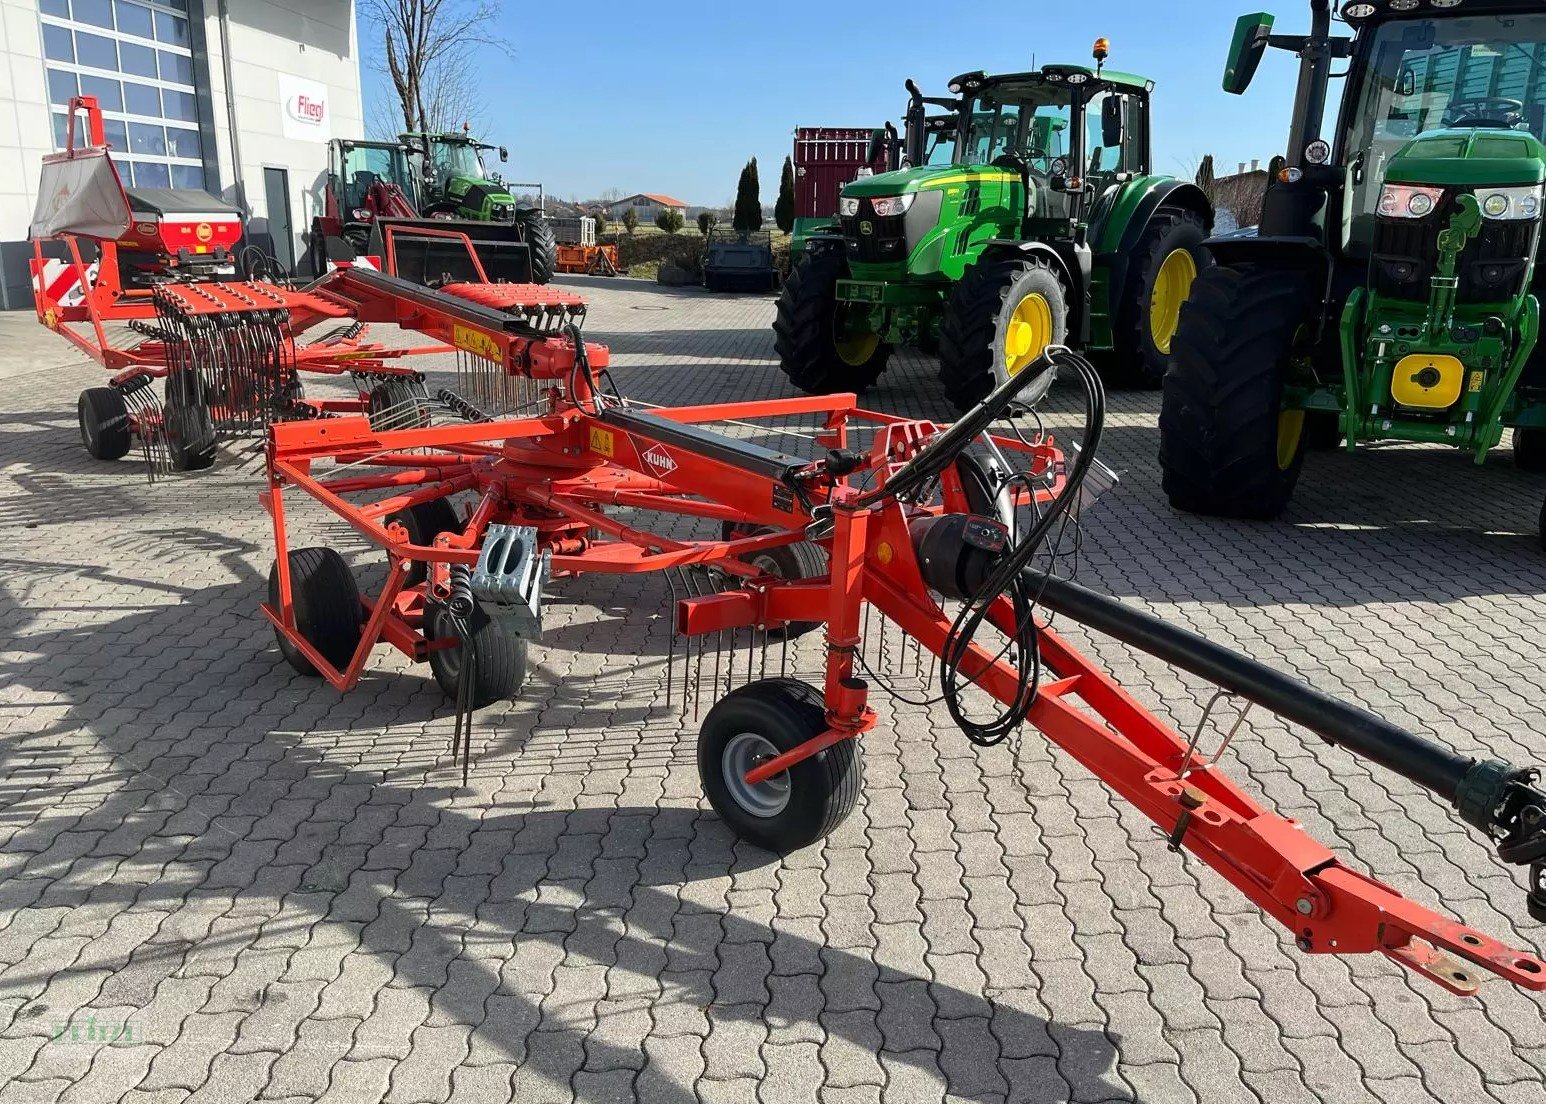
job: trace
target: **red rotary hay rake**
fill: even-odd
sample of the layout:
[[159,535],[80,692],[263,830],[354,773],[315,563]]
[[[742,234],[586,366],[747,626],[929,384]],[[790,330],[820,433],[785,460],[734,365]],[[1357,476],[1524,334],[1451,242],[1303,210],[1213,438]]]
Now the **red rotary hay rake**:
[[[365,341],[366,328],[349,319],[349,308],[317,294],[265,282],[237,281],[231,249],[241,236],[240,214],[199,191],[126,192],[105,146],[102,116],[94,96],[72,100],[66,150],[45,159],[39,205],[32,227],[34,298],[39,319],[114,374],[107,385],[84,390],[77,403],[82,440],[92,457],[119,460],[139,442],[150,474],[203,469],[213,463],[219,438],[259,432],[272,421],[369,410],[387,425],[404,417],[407,404],[424,397],[421,374],[394,361],[406,356],[447,351],[444,346],[397,350]],[[318,400],[303,396],[302,374],[349,376],[356,386],[353,398]],[[303,345],[299,335],[329,320],[344,323]],[[64,259],[44,257],[48,242],[60,246]],[[84,119],[84,143],[77,146],[77,124]]]
[[[1380,953],[1458,993],[1473,992],[1486,971],[1529,989],[1546,990],[1546,963],[1428,910],[1341,863],[1330,850],[1235,786],[1191,740],[1165,725],[1047,623],[1048,612],[1074,619],[1193,671],[1433,790],[1530,873],[1529,911],[1546,920],[1546,801],[1533,770],[1465,758],[1206,641],[1037,568],[1086,487],[1104,413],[1099,383],[1085,362],[1063,350],[1047,355],[950,428],[863,411],[844,396],[642,410],[607,385],[605,348],[583,343],[577,327],[537,328],[509,307],[520,296],[496,286],[428,289],[380,273],[345,270],[328,275],[313,291],[364,319],[388,320],[450,340],[461,352],[460,380],[525,415],[495,419],[471,395],[445,389],[435,407],[459,418],[386,431],[357,416],[271,425],[268,486],[261,497],[273,520],[277,553],[264,610],[291,665],[348,690],[380,643],[424,661],[458,706],[455,745],[466,764],[469,710],[520,691],[528,641],[541,636],[541,594],[547,580],[583,573],[663,573],[671,584],[676,628],[701,662],[704,641],[739,629],[777,640],[825,627],[822,686],[782,677],[751,678],[713,703],[699,733],[699,775],[714,808],[737,835],[781,852],[821,839],[851,811],[861,786],[860,736],[878,723],[863,646],[870,614],[899,626],[914,648],[937,656],[940,698],[973,741],[989,745],[1028,722],[1153,820],[1172,842],[1202,859],[1283,926],[1307,953]],[[1089,404],[1083,451],[1062,453],[1050,437],[992,434],[990,425],[1014,409],[1017,393],[1055,365],[1083,383]],[[332,548],[291,548],[286,505],[296,492],[312,497],[388,556],[381,592],[362,597],[350,568]],[[825,457],[798,457],[706,428],[712,422],[819,416]],[[689,522],[719,529],[706,539],[670,535]]]

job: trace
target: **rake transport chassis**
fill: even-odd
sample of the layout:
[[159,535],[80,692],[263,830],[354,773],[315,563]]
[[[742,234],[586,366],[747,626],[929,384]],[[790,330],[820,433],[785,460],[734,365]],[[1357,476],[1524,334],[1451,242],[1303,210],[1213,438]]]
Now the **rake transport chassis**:
[[[781,851],[820,839],[851,810],[860,780],[856,738],[877,724],[861,649],[868,606],[941,660],[942,685],[956,715],[961,679],[1044,734],[1290,931],[1303,952],[1341,954],[1379,952],[1455,993],[1470,994],[1489,971],[1527,989],[1546,990],[1546,963],[1435,913],[1346,865],[1302,829],[1235,786],[1191,740],[1166,725],[1045,622],[1045,613],[1062,614],[1196,673],[1430,789],[1497,844],[1502,859],[1530,867],[1529,912],[1546,920],[1546,800],[1533,770],[1466,758],[1190,633],[1024,564],[1020,551],[1045,536],[1045,524],[1017,535],[1007,499],[1050,524],[1075,490],[1098,440],[1099,413],[1086,428],[1084,452],[1062,453],[1051,437],[989,434],[1022,387],[1052,364],[1085,373],[1091,403],[1101,402],[1098,382],[1080,359],[1060,350],[1008,382],[950,428],[861,410],[850,395],[641,410],[605,384],[606,348],[583,343],[577,327],[541,333],[503,310],[499,285],[426,289],[381,273],[344,269],[312,289],[364,321],[392,321],[452,342],[469,370],[519,381],[536,411],[494,421],[464,397],[443,390],[440,401],[467,421],[380,432],[359,416],[271,425],[268,486],[261,497],[273,520],[277,555],[265,612],[291,662],[344,690],[355,685],[379,642],[434,665],[444,687],[458,691],[458,723],[480,695],[462,679],[441,679],[448,652],[466,675],[493,651],[517,662],[509,641],[539,634],[542,582],[572,574],[665,572],[672,581],[675,630],[689,641],[736,628],[782,636],[825,625],[824,684],[819,688],[789,679],[758,679],[729,692],[707,713],[699,739],[699,770],[713,806],[737,835]],[[381,593],[356,600],[352,575],[315,571],[327,549],[292,549],[286,507],[295,491],[314,499],[387,554],[389,567]],[[825,459],[804,459],[703,428],[709,422],[820,416]],[[638,515],[714,522],[718,537],[693,540],[644,529]],[[992,452],[1015,478],[981,478],[987,467],[964,450]],[[1001,636],[990,645],[973,642],[973,610]],[[422,523],[429,508],[451,523],[435,534]],[[716,582],[677,588],[691,575]],[[953,617],[940,598],[964,602]]]

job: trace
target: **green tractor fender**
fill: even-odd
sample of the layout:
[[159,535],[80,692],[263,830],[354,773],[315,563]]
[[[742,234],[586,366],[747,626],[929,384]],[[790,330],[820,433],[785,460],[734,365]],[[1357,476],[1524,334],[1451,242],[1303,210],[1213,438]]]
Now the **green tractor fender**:
[[1006,255],[1033,256],[1049,264],[1069,291],[1067,329],[1069,342],[1077,341],[1082,346],[1088,342],[1090,320],[1089,297],[1093,268],[1093,257],[1089,246],[1070,240],[1047,242],[1028,240],[994,238],[986,242],[978,258],[978,264]]
[[1107,272],[1107,297],[1110,304],[1120,303],[1130,275],[1130,262],[1133,252],[1162,210],[1179,210],[1193,213],[1202,220],[1206,229],[1211,232],[1214,218],[1213,207],[1203,190],[1195,184],[1170,177],[1145,175],[1117,185],[1114,197],[1098,207],[1090,229],[1095,257]]

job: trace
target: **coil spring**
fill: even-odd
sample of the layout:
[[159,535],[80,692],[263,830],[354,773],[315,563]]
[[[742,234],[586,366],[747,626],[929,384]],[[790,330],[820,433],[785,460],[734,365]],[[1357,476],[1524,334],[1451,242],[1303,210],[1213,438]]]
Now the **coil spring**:
[[436,399],[465,420],[475,422],[487,422],[493,420],[489,415],[451,390],[442,388],[437,394]]
[[447,610],[453,617],[465,620],[471,617],[476,607],[476,601],[471,588],[471,570],[466,564],[455,564],[450,569],[450,593],[447,603]]

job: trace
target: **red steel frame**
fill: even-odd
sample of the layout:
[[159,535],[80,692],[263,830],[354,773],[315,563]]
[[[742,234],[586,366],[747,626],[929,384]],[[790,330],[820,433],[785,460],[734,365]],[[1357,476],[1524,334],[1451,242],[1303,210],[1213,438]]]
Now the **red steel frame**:
[[[805,501],[790,503],[788,483],[669,439],[606,420],[567,340],[510,334],[352,283],[341,271],[318,289],[368,316],[393,318],[496,360],[506,371],[552,382],[545,412],[521,419],[375,432],[362,417],[270,426],[268,487],[261,496],[274,524],[280,602],[262,612],[331,684],[343,690],[357,682],[376,643],[386,643],[419,661],[452,641],[425,639],[425,597],[446,597],[450,564],[475,565],[482,536],[491,522],[536,526],[557,576],[583,572],[635,573],[706,564],[742,580],[741,589],[678,601],[675,627],[686,636],[793,621],[826,622],[826,732],[747,773],[754,784],[876,725],[856,664],[865,602],[939,657],[951,623],[925,585],[907,527],[919,508],[888,500],[865,506],[848,480],[810,480]],[[1484,971],[1531,990],[1546,990],[1546,963],[1404,898],[1397,890],[1349,868],[1297,824],[1264,808],[1216,769],[1188,754],[1188,743],[1052,629],[1041,626],[1041,654],[1046,671],[1028,721],[1290,931],[1308,953],[1354,954],[1377,951],[1458,994],[1474,993]],[[388,554],[390,567],[382,592],[364,601],[368,616],[360,643],[345,666],[334,666],[294,629],[285,492],[291,486],[311,496]],[[846,449],[855,423],[870,423],[878,432],[861,470],[884,475],[927,443],[937,426],[859,410],[852,395],[660,409],[654,415],[681,424],[818,414],[825,417],[824,446]],[[830,509],[829,576],[792,582],[763,574],[738,558],[753,551],[805,540],[813,509]],[[607,505],[774,528],[771,534],[728,540],[681,540],[625,524],[605,512]],[[463,531],[417,546],[386,515],[414,504],[465,492],[477,496]],[[975,645],[961,666],[987,692],[1006,703],[1016,692],[1015,670]],[[1027,470],[1048,477],[1043,500],[1057,491],[1062,459],[1050,437],[1030,445],[994,437],[1000,448],[1028,456]],[[966,508],[960,482],[947,474],[937,512]],[[990,614],[999,630],[1013,630],[1013,608],[1001,597]],[[426,584],[405,585],[413,562],[430,565]],[[318,475],[312,468],[325,460],[348,466],[344,472]],[[605,367],[607,349],[587,345],[592,367]]]

